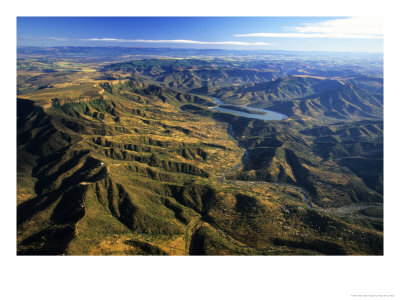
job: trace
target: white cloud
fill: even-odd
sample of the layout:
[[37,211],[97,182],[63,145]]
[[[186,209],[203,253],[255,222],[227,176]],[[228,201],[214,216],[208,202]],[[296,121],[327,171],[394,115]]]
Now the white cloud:
[[351,17],[347,18],[335,19],[317,23],[305,24],[301,26],[284,28],[292,32],[265,32],[259,33],[237,34],[233,36],[237,37],[250,37],[295,38],[334,38],[357,39],[383,39],[383,20],[379,18],[363,17]]
[[161,43],[184,44],[193,44],[216,45],[227,45],[248,46],[266,46],[271,45],[270,43],[262,42],[245,42],[235,41],[209,42],[205,41],[185,40],[155,40],[133,39],[124,39],[104,38],[92,38],[88,39],[79,39],[82,41],[95,41],[114,42],[118,42],[141,43]]

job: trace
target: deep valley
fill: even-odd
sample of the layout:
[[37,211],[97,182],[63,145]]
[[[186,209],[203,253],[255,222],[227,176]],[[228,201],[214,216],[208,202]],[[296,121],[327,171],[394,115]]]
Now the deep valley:
[[[383,255],[383,77],[381,56],[334,56],[255,52],[172,50],[150,54],[135,48],[70,47],[48,48],[22,47],[18,49],[17,106],[17,253],[21,255]],[[270,116],[260,108],[285,117],[260,120],[257,116]],[[234,112],[215,111],[217,97],[219,106]]]

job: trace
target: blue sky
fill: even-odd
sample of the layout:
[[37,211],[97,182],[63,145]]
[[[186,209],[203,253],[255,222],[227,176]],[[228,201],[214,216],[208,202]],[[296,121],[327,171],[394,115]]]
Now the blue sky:
[[136,47],[163,47],[217,49],[254,49],[277,50],[361,52],[383,52],[383,21],[379,19],[360,17],[17,17],[17,40],[18,46],[113,46]]

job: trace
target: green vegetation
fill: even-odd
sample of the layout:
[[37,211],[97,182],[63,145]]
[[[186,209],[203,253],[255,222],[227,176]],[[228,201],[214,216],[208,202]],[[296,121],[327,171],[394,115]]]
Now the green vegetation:
[[[379,80],[355,76],[340,80],[315,75],[290,77],[271,81],[284,71],[283,63],[244,59],[150,59],[104,65],[92,62],[85,66],[56,59],[29,60],[25,57],[18,65],[20,91],[30,90],[18,96],[17,103],[18,167],[17,254],[121,255],[383,255],[383,249],[383,176],[383,123],[381,119],[382,103],[379,93]],[[254,106],[276,108],[291,117],[281,121],[264,121],[236,116],[211,110],[214,105],[211,96],[217,96],[232,103],[250,103]],[[90,73],[90,79],[83,74],[65,78],[66,68],[82,68],[90,65],[98,71]],[[41,72],[41,86],[28,83],[34,72]],[[374,89],[363,88],[368,80],[374,83]],[[65,69],[50,71],[50,65]],[[286,69],[293,68],[292,63],[286,62]]]
[[250,103],[253,106],[268,108],[285,114],[293,118],[316,117],[328,119],[342,119],[350,120],[361,119],[383,119],[383,95],[366,90],[361,89],[350,80],[348,84],[342,80],[333,80],[321,77],[295,76],[290,76],[272,81],[260,83],[255,83],[244,85],[227,87],[216,90],[213,95],[229,103],[238,104],[246,104]]

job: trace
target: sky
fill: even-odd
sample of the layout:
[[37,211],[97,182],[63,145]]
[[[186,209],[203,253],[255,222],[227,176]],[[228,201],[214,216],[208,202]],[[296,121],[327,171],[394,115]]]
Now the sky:
[[368,17],[17,17],[17,46],[105,46],[193,48],[203,49],[280,50],[344,52],[383,52],[383,19]]

